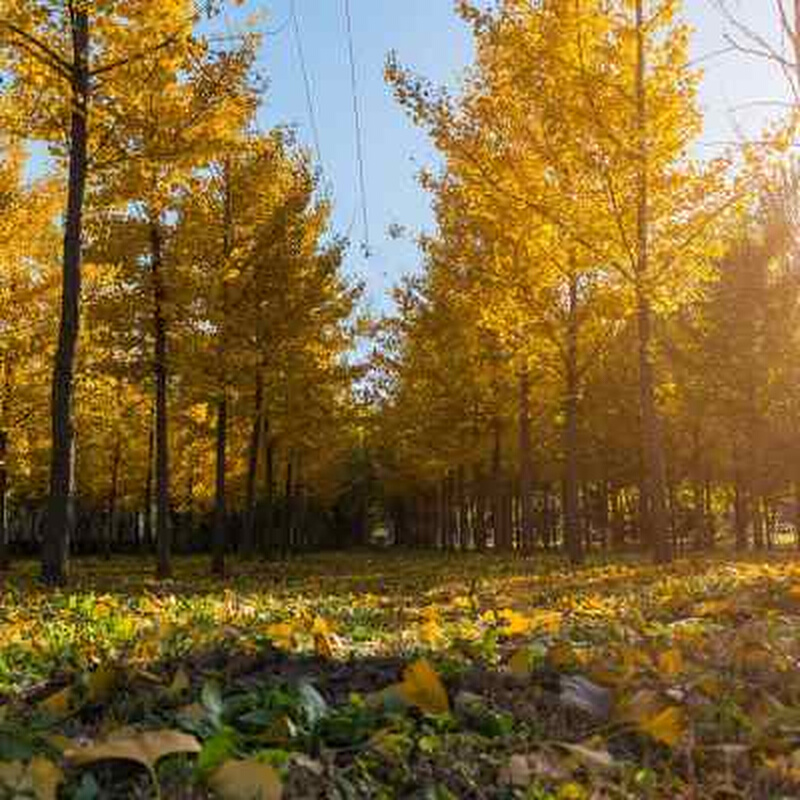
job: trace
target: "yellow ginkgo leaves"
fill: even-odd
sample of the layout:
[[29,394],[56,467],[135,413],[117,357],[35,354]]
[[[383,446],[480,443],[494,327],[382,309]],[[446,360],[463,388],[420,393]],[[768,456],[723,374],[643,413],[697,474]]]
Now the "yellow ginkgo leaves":
[[438,675],[428,662],[424,660],[419,660],[408,666],[404,672],[402,681],[389,689],[408,704],[415,707],[428,714],[440,714],[448,712],[450,708],[447,692]]
[[686,719],[684,711],[676,706],[671,704],[652,717],[647,717],[640,721],[639,726],[641,731],[649,735],[655,740],[672,747],[676,746],[682,738],[686,729]]
[[620,705],[618,716],[620,721],[631,724],[638,730],[655,740],[670,747],[675,747],[681,740],[686,732],[688,724],[687,716],[684,710],[673,702],[664,700],[658,692],[648,689],[640,689]]
[[662,652],[658,657],[657,664],[659,675],[670,680],[683,672],[685,668],[683,657],[679,649],[674,648]]
[[499,632],[507,637],[531,634],[555,634],[561,629],[562,621],[562,614],[554,610],[534,610],[527,614],[511,608],[504,608],[497,611],[492,610],[482,613],[481,620],[485,623],[495,623],[499,625]]

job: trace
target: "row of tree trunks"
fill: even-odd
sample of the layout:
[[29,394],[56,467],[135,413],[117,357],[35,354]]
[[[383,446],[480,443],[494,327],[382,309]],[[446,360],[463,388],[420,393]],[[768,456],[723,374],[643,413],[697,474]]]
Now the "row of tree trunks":
[[[603,481],[582,484],[576,480],[570,509],[567,482],[535,485],[525,502],[519,492],[520,482],[501,475],[488,481],[479,467],[471,470],[472,480],[466,480],[467,470],[462,468],[450,472],[434,487],[407,501],[394,500],[388,511],[394,520],[397,544],[448,550],[491,550],[529,554],[536,550],[562,548],[573,563],[580,563],[588,550],[648,549],[652,545],[643,522],[644,508],[638,491]],[[717,537],[713,487],[709,479],[686,486],[667,485],[667,534],[671,551],[686,552],[712,548]],[[752,526],[756,546],[773,546],[777,521],[774,505],[761,498],[747,520],[748,532]],[[735,522],[742,513],[734,502],[730,519]],[[531,521],[526,523],[525,514],[530,514]]]

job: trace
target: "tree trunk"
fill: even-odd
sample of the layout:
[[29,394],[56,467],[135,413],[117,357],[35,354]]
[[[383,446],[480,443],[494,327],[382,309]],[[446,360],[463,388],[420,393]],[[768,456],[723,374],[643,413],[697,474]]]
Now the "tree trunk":
[[172,573],[171,554],[172,546],[169,516],[169,488],[167,395],[168,381],[167,346],[167,324],[165,308],[165,291],[163,275],[163,246],[160,222],[151,215],[150,226],[151,264],[154,295],[155,358],[154,363],[156,392],[155,449],[156,453],[155,464],[156,501],[155,528],[157,547],[157,576],[161,579],[168,579]]
[[148,433],[147,468],[145,486],[144,509],[144,525],[143,536],[145,544],[149,552],[152,548],[153,542],[153,518],[152,495],[153,473],[154,449],[154,428],[151,420],[151,424]]
[[520,542],[522,550],[529,552],[533,550],[534,531],[535,527],[533,509],[533,468],[530,413],[530,376],[527,365],[520,371],[519,419],[520,479],[519,483],[520,499]]
[[72,408],[74,361],[79,329],[82,244],[82,221],[87,169],[88,112],[89,108],[89,21],[87,8],[79,4],[71,16],[71,32],[73,55],[71,71],[71,117],[68,192],[63,251],[63,277],[59,337],[53,372],[51,396],[51,416],[52,438],[49,496],[47,523],[43,545],[41,571],[43,581],[49,585],[61,585],[66,582],[68,569],[69,517],[69,496],[71,485]]
[[574,565],[579,565],[583,559],[583,550],[580,533],[579,516],[578,460],[577,456],[579,384],[578,363],[578,323],[577,316],[578,294],[577,276],[573,274],[570,278],[569,291],[569,310],[566,361],[566,383],[564,445],[565,462],[564,485],[564,517],[566,548],[570,562]]
[[7,453],[8,435],[6,430],[0,430],[0,570],[7,570],[10,566],[8,519],[7,499],[8,488]]
[[287,457],[284,506],[283,527],[281,539],[283,557],[287,557],[290,551],[293,522],[293,489],[292,456],[290,452]]
[[218,401],[217,414],[216,447],[216,468],[214,522],[212,549],[212,573],[219,577],[224,576],[225,568],[225,536],[226,514],[226,456],[227,434],[227,396],[224,391]]
[[263,533],[261,539],[261,549],[264,556],[268,555],[273,546],[275,513],[274,508],[274,491],[275,487],[274,472],[274,450],[275,446],[273,438],[269,434],[269,421],[265,416],[264,423],[264,435],[266,448],[265,459],[265,476],[263,522]]
[[245,556],[252,556],[255,549],[256,535],[256,484],[263,426],[263,377],[260,370],[256,376],[254,411],[248,454],[248,465],[246,482],[245,521],[243,552]]
[[116,530],[117,504],[119,469],[121,458],[121,435],[118,430],[115,437],[114,449],[112,458],[111,481],[109,490],[108,511],[108,521],[106,535],[104,538],[104,550],[103,554],[106,559],[110,559],[114,536]]
[[652,313],[649,284],[651,279],[649,259],[649,187],[648,164],[649,160],[646,134],[647,112],[645,78],[646,74],[644,0],[636,0],[637,73],[636,77],[637,131],[639,142],[639,172],[637,182],[637,237],[636,292],[638,335],[640,430],[643,461],[642,502],[641,506],[644,538],[652,546],[656,562],[662,563],[670,561],[672,556],[666,528],[666,515],[664,491],[664,472],[655,395],[652,330]]
[[[213,537],[212,574],[219,576],[224,575],[225,563],[225,529],[227,521],[226,506],[226,449],[228,388],[227,359],[227,340],[228,308],[227,285],[223,279],[222,294],[222,317],[219,323],[217,342],[217,354],[219,389],[217,431],[214,528]],[[226,158],[223,166],[224,180],[223,237],[222,247],[226,270],[233,246],[233,220],[230,158]]]
[[495,551],[502,548],[504,543],[502,540],[503,494],[502,458],[501,454],[502,440],[502,427],[499,418],[495,418],[493,422],[493,429],[494,443],[492,463],[492,515],[493,547]]

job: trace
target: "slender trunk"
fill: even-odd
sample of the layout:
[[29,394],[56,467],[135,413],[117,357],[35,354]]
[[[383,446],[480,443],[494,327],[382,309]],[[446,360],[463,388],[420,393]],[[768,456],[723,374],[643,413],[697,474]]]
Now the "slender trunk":
[[148,433],[147,468],[145,486],[144,509],[144,525],[143,536],[146,547],[151,550],[153,542],[153,524],[152,494],[153,472],[154,448],[154,429],[151,421],[151,423]]
[[275,445],[274,440],[269,434],[269,421],[265,416],[264,423],[264,433],[266,449],[265,458],[265,476],[263,522],[263,532],[261,544],[262,554],[266,556],[273,549],[275,511],[274,510],[274,491],[275,487],[274,470],[274,459]]
[[486,549],[486,483],[483,470],[480,465],[474,468],[473,481],[473,489],[475,496],[473,530],[473,545],[477,551],[482,551]]
[[7,570],[10,566],[8,519],[7,501],[8,487],[7,454],[8,435],[6,430],[0,430],[0,570]]
[[533,550],[534,529],[533,498],[533,472],[530,413],[530,377],[527,365],[520,371],[519,418],[520,480],[519,484],[521,513],[520,542],[522,549],[528,552]]
[[226,467],[227,421],[227,397],[224,391],[218,401],[217,414],[216,451],[216,474],[215,487],[216,491],[214,515],[212,570],[213,574],[220,577],[224,575],[225,569],[225,536],[226,514],[226,487],[225,483]]
[[112,458],[111,481],[109,490],[108,511],[108,521],[107,530],[104,542],[104,558],[110,559],[113,541],[116,527],[119,468],[121,459],[121,433],[117,431],[115,437],[114,449]]
[[[212,566],[212,574],[219,576],[224,575],[225,563],[225,529],[227,521],[226,506],[226,455],[228,387],[227,360],[227,333],[228,311],[227,285],[223,279],[222,292],[222,311],[217,340],[217,361],[219,373],[219,394],[217,416],[216,479]],[[222,249],[226,270],[232,252],[233,244],[233,221],[231,175],[231,165],[228,157],[223,166],[224,180],[223,238]]]
[[765,543],[765,527],[764,508],[762,499],[758,494],[754,494],[752,498],[753,537],[755,550],[760,550],[764,549]]
[[566,383],[564,443],[565,463],[564,486],[564,516],[566,547],[570,562],[575,566],[583,561],[583,550],[580,534],[579,513],[578,462],[577,454],[578,442],[578,420],[579,384],[578,361],[578,321],[577,317],[578,295],[577,275],[572,274],[570,278],[569,291],[569,313],[567,334]]
[[651,273],[649,259],[649,187],[648,166],[649,158],[646,134],[647,109],[645,78],[646,73],[645,30],[643,0],[636,0],[637,72],[636,76],[637,132],[639,143],[639,172],[637,182],[637,236],[636,295],[638,332],[639,396],[641,423],[641,442],[643,458],[642,511],[645,538],[652,547],[656,561],[661,563],[671,560],[671,549],[666,527],[663,456],[660,443],[658,414],[656,406],[652,332],[652,313],[650,293]]
[[492,463],[492,513],[493,547],[497,551],[504,546],[502,527],[503,509],[503,487],[501,450],[502,444],[502,428],[500,420],[496,417],[493,422],[493,429],[494,443]]
[[155,519],[155,531],[157,546],[157,576],[161,579],[168,579],[172,573],[171,554],[172,546],[169,513],[168,432],[167,401],[168,375],[167,350],[167,325],[165,305],[165,292],[163,270],[163,246],[160,225],[155,217],[151,215],[150,228],[151,263],[154,297],[155,354],[154,363],[156,394],[155,421],[155,478],[156,488]]
[[290,452],[287,457],[285,487],[284,510],[282,538],[282,554],[285,558],[290,553],[293,522],[293,491],[292,456]]
[[263,377],[260,369],[256,375],[254,413],[249,446],[246,485],[246,497],[245,524],[243,548],[244,555],[251,556],[255,550],[256,530],[256,484],[263,426]]
[[63,277],[59,337],[52,378],[51,407],[52,440],[48,513],[42,552],[41,572],[43,581],[49,585],[61,585],[66,582],[68,570],[69,522],[69,496],[71,485],[71,464],[73,380],[75,352],[78,339],[81,289],[82,221],[87,169],[88,112],[89,108],[89,20],[87,8],[79,4],[71,16],[72,57],[71,78],[71,99],[72,103],[70,136],[68,193],[63,252]]
[[457,484],[457,488],[456,492],[457,498],[457,516],[458,520],[457,529],[457,545],[458,549],[465,551],[469,549],[469,509],[466,482],[466,475],[464,465],[459,465],[456,476]]

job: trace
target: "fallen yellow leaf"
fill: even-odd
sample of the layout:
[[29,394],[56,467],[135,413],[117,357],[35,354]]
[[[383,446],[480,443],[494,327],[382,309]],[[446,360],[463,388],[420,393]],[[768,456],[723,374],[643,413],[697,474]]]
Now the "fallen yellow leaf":
[[676,706],[668,706],[656,715],[640,722],[639,726],[642,731],[657,740],[673,748],[679,742],[683,735],[686,727],[686,719],[683,711]]
[[212,790],[223,800],[281,800],[282,794],[282,788],[281,783],[274,769],[268,765],[254,760],[230,760],[220,767],[210,776],[209,783]]
[[681,651],[677,649],[673,648],[662,653],[658,656],[657,665],[658,672],[661,677],[670,679],[675,677],[684,671],[684,663]]
[[152,771],[159,760],[165,756],[180,753],[199,753],[201,749],[200,743],[194,736],[175,730],[154,730],[111,737],[105,741],[69,749],[64,754],[66,759],[77,765],[84,765],[105,760],[127,760],[140,763]]
[[446,713],[450,707],[447,693],[438,675],[426,660],[419,660],[407,667],[404,673],[402,682],[397,685],[397,692],[406,702],[418,708],[425,713],[433,714]]

